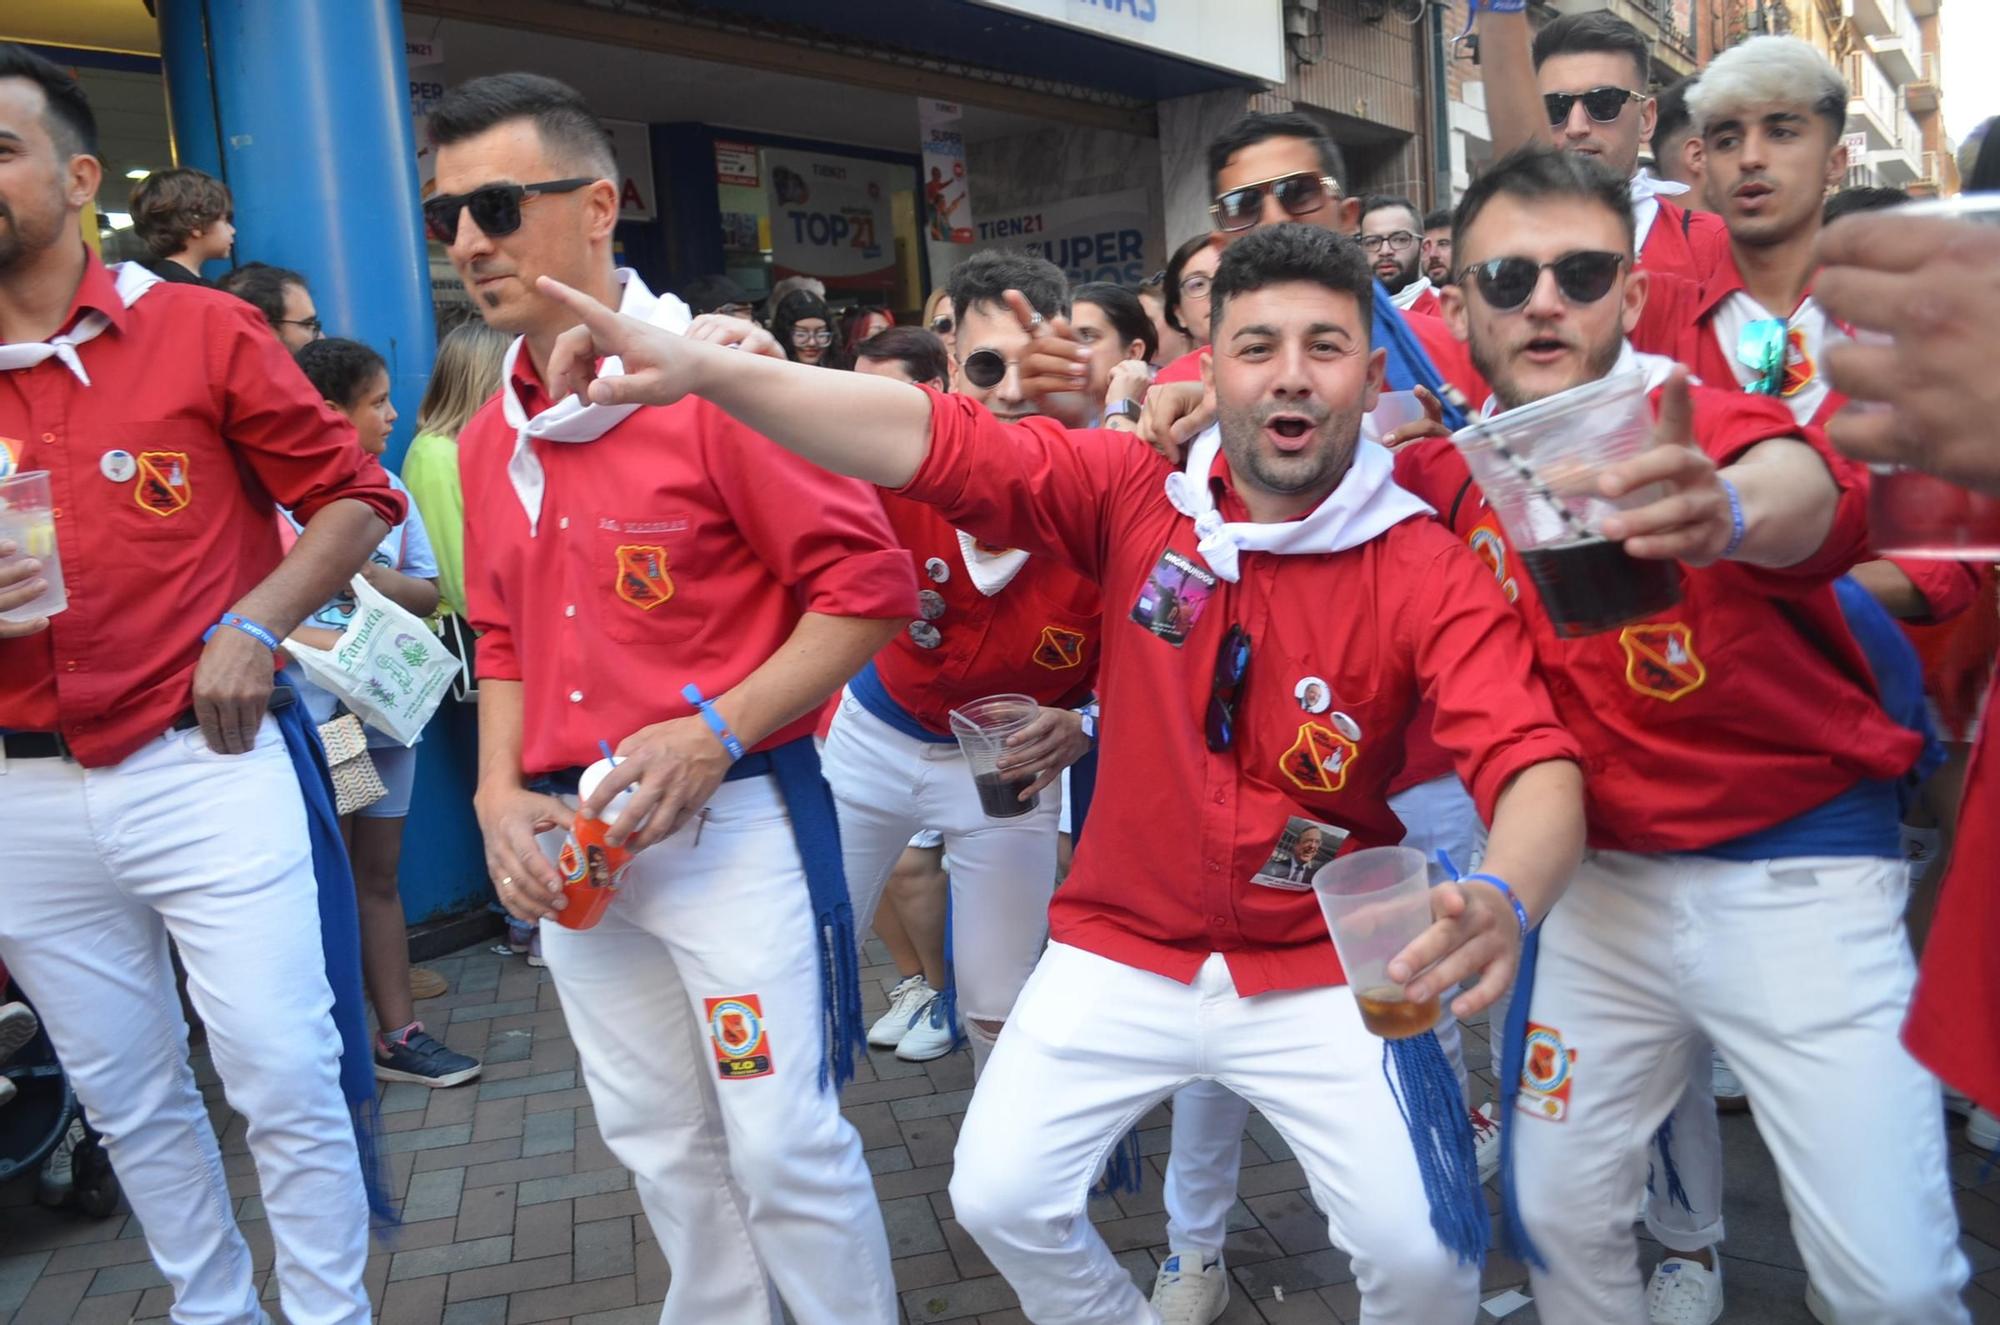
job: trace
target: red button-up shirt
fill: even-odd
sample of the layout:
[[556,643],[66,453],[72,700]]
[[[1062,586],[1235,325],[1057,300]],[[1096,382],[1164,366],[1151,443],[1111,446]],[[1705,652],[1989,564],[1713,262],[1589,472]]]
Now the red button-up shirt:
[[[616,745],[637,729],[695,711],[680,693],[691,682],[712,700],[740,683],[790,637],[802,614],[902,619],[916,612],[915,583],[908,553],[896,546],[872,487],[812,467],[693,396],[668,407],[640,409],[591,443],[532,442],[546,477],[537,536],[506,473],[516,440],[497,396],[474,415],[460,435],[469,619],[481,633],[476,665],[482,677],[524,683],[523,773],[530,775],[593,763],[601,739]],[[530,417],[552,405],[524,352],[515,368],[514,387]],[[818,710],[767,737],[763,749],[811,733]]]
[[1780,404],[1730,391],[1693,388],[1695,439],[1719,466],[1728,464],[1762,440],[1800,437],[1825,459],[1842,491],[1834,524],[1818,552],[1799,566],[1776,571],[1731,561],[1682,572],[1682,602],[1638,624],[1572,640],[1557,637],[1533,583],[1475,486],[1466,494],[1467,467],[1449,441],[1430,438],[1398,451],[1397,481],[1447,515],[1457,503],[1453,531],[1472,545],[1512,590],[1533,631],[1539,660],[1562,719],[1584,744],[1589,841],[1595,847],[1647,852],[1698,851],[1772,826],[1825,803],[1860,780],[1900,776],[1915,759],[1921,739],[1883,713],[1868,665],[1845,625],[1830,582],[1866,553],[1864,470],[1833,452],[1818,429],[1799,425]]
[[[971,582],[956,531],[933,508],[894,494],[884,494],[884,506],[896,535],[925,573],[920,588],[937,595],[943,611],[926,623],[935,631],[935,647],[924,649],[909,630],[890,642],[873,660],[885,691],[924,726],[941,735],[950,735],[948,711],[966,702],[997,693],[1023,693],[1047,707],[1077,708],[1088,700],[1096,680],[1100,625],[1098,588],[1067,565],[1047,557],[1030,556],[1010,582],[995,595],[985,595]],[[930,566],[942,567],[942,579],[927,572]]]
[[[938,506],[948,521],[989,541],[1061,559],[1101,585],[1105,608],[1099,688],[1104,704],[1097,799],[1076,863],[1050,908],[1054,938],[1186,983],[1212,952],[1224,953],[1240,995],[1338,982],[1342,975],[1313,894],[1252,884],[1293,815],[1343,827],[1360,846],[1399,842],[1404,831],[1386,804],[1386,786],[1403,759],[1406,730],[1424,694],[1437,704],[1436,732],[1485,815],[1513,776],[1533,763],[1577,756],[1533,670],[1529,637],[1486,569],[1431,519],[1408,519],[1358,547],[1329,555],[1242,554],[1240,583],[1218,582],[1179,648],[1131,618],[1152,571],[1170,548],[1201,567],[1192,524],[1165,497],[1166,463],[1121,432],[1068,433],[1048,419],[1005,425],[963,398],[934,395],[931,452],[905,494]],[[1231,750],[1211,754],[1202,735],[1219,646],[1232,622],[1254,641]],[[1212,478],[1225,520],[1249,519],[1220,458]],[[1295,696],[1307,676],[1324,682],[1332,702],[1309,713]]]
[[1697,284],[1705,280],[1730,251],[1726,224],[1718,214],[1685,208],[1663,197],[1657,197],[1658,211],[1638,257],[1638,265],[1650,271],[1675,274]]
[[0,373],[0,449],[16,471],[48,470],[68,605],[37,635],[0,641],[0,729],[60,732],[84,766],[111,766],[163,731],[188,707],[203,631],[271,572],[280,559],[278,504],[307,520],[332,500],[357,499],[393,525],[406,509],[379,464],[359,448],[351,425],[320,398],[255,309],[233,296],[195,284],[156,284],[126,309],[105,266],[90,254],[63,330],[91,311],[110,319],[104,332],[76,347],[89,387],[58,359]]

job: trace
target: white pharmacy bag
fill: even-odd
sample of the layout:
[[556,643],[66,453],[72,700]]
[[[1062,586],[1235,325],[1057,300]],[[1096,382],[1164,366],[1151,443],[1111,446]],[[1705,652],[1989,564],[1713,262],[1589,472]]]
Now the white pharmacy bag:
[[351,582],[356,611],[331,649],[319,649],[291,639],[284,645],[311,681],[335,695],[366,724],[408,746],[412,746],[459,674],[459,664],[426,622],[389,600],[359,574]]

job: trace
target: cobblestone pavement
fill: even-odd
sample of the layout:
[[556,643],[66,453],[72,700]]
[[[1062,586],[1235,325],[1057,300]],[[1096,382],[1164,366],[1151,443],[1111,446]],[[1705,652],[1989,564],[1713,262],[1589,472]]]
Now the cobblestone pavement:
[[[669,1274],[625,1173],[602,1144],[553,987],[545,973],[479,946],[430,964],[450,981],[449,994],[418,1006],[434,1033],[487,1063],[481,1082],[447,1092],[394,1084],[383,1095],[385,1142],[406,1223],[369,1261],[368,1284],[384,1325],[516,1325],[567,1320],[577,1325],[653,1325]],[[964,1051],[921,1066],[876,1051],[844,1096],[845,1111],[862,1136],[887,1222],[906,1322],[1024,1322],[1010,1291],[953,1218],[947,1190],[952,1150],[972,1080]],[[170,1295],[149,1260],[137,1222],[124,1212],[101,1222],[37,1207],[30,1181],[0,1187],[0,1325],[165,1320]],[[1305,1325],[1358,1320],[1357,1296],[1347,1256],[1331,1246],[1289,1150],[1261,1117],[1252,1116],[1226,1256],[1233,1280],[1227,1325]],[[1806,1325],[1803,1269],[1786,1225],[1773,1168],[1747,1114],[1725,1117],[1728,1323]],[[1160,1185],[1168,1144],[1168,1113],[1161,1107],[1143,1121],[1147,1169],[1141,1193],[1093,1201],[1091,1214],[1112,1248],[1144,1287],[1166,1252]],[[2000,1174],[1984,1170],[1954,1124],[1952,1168],[1974,1279],[1974,1319],[2000,1325]],[[196,1061],[261,1281],[268,1279],[272,1250],[240,1119],[230,1111],[205,1057]],[[1484,1274],[1486,1299],[1526,1285],[1521,1266],[1495,1255]],[[896,972],[884,964],[866,970],[869,1011],[879,1011]],[[1467,1056],[1476,1067],[1488,1062],[1484,1026],[1468,1027]],[[1536,1325],[1531,1305],[1504,1317],[1512,1325]],[[1648,1267],[1660,1250],[1641,1236]],[[276,1320],[276,1285],[264,1284]]]

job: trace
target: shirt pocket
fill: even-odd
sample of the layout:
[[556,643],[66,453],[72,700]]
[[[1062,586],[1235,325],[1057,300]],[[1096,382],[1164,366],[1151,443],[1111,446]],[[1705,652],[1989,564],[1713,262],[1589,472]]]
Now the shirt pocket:
[[[234,464],[226,455],[213,429],[195,420],[158,420],[113,424],[105,428],[78,472],[80,490],[94,495],[86,509],[108,509],[109,528],[115,537],[148,542],[191,540],[225,508],[223,493],[241,484]],[[274,506],[270,519],[280,519]]]
[[599,624],[606,637],[619,643],[639,645],[669,645],[685,643],[695,631],[694,613],[683,599],[675,557],[686,545],[678,547],[656,534],[633,534],[600,529],[593,531],[590,562],[584,572]]

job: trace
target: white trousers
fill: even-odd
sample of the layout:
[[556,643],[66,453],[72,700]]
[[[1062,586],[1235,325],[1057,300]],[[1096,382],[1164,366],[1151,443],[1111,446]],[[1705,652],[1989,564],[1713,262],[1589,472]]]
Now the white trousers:
[[1689,1055],[1689,1074],[1671,1114],[1670,1155],[1688,1201],[1685,1208],[1671,1197],[1664,1154],[1657,1133],[1650,1147],[1644,1222],[1651,1236],[1671,1251],[1684,1254],[1698,1252],[1718,1245],[1725,1235],[1722,1205],[1724,1174],[1720,1132],[1712,1081],[1711,1050],[1705,1039],[1695,1045]]
[[966,1020],[1003,1021],[1008,1017],[1046,942],[1048,906],[1055,887],[1056,839],[1062,798],[1055,785],[1041,791],[1037,809],[1012,819],[989,819],[982,810],[969,767],[958,745],[926,743],[896,731],[844,693],[823,750],[822,767],[837,801],[846,873],[859,926],[870,922],[891,870],[913,834],[927,828],[941,832],[951,873],[951,957],[959,1015]]
[[[1168,1217],[1168,1239],[1171,1249],[1201,1252],[1206,1259],[1221,1256],[1228,1214],[1236,1199],[1242,1156],[1241,1138],[1251,1109],[1247,1102],[1215,1082],[1195,1082],[1176,1094],[1172,1105],[1170,1154],[1163,1185],[1163,1201]],[[1454,774],[1410,787],[1389,800],[1408,830],[1403,843],[1432,857],[1438,849],[1447,850],[1460,871],[1472,871],[1483,850],[1485,832],[1473,801]],[[1468,1084],[1459,1022],[1446,1010],[1435,1031],[1464,1093]],[[1498,1034],[1493,1038],[1494,1069],[1498,1069]]]
[[1530,1021],[1554,1038],[1538,1037],[1544,1083],[1560,1076],[1552,1050],[1571,1055],[1562,1108],[1524,1088],[1536,1061],[1524,1066],[1514,1152],[1523,1218],[1548,1267],[1533,1272],[1533,1296],[1548,1325],[1642,1325],[1645,1320],[1631,1219],[1645,1175],[1648,1142],[1687,1084],[1691,1060],[1704,1037],[1722,1052],[1746,1087],[1760,1132],[1773,1155],[1805,1267],[1840,1325],[1938,1325],[1969,1320],[1959,1296],[1968,1276],[1949,1187],[1939,1086],[1897,1040],[1915,975],[1902,924],[1907,877],[1899,859],[1791,858],[1750,863],[1590,852],[1563,899],[1544,922]]
[[[781,1298],[800,1325],[894,1325],[897,1311],[885,1230],[858,1135],[840,1113],[837,1094],[818,1085],[823,1051],[821,981],[807,881],[776,780],[762,776],[723,784],[708,803],[706,820],[694,820],[635,858],[618,896],[596,926],[579,932],[550,921],[540,927],[543,954],[555,980],[605,1144],[634,1177],[640,1200],[673,1273],[661,1325],[777,1325]],[[736,1060],[770,1072],[724,1080],[725,1049],[749,1049],[761,1033],[763,1049]],[[542,841],[553,857],[563,835],[551,832]]]
[[1352,1254],[1366,1325],[1470,1325],[1477,1309],[1478,1267],[1459,1264],[1433,1234],[1414,1152],[1384,1072],[1383,1043],[1363,1028],[1351,992],[1343,986],[1238,997],[1222,955],[1210,955],[1191,986],[1056,942],[1050,945],[1020,999],[967,1111],[956,1152],[950,1194],[956,1216],[1019,1295],[1025,1316],[1041,1325],[1153,1325],[1157,1317],[1091,1224],[1086,1211],[1089,1190],[1113,1145],[1156,1103],[1194,1080],[1214,1080],[1257,1106],[1296,1153],[1333,1240]]
[[181,1325],[248,1325],[261,1319],[248,1248],[237,1228],[217,1143],[187,1059],[188,1031],[176,993],[167,940],[179,950],[227,1100],[243,1117],[273,1238],[284,1312],[297,1325],[357,1325],[370,1319],[364,1280],[369,1220],[349,1112],[338,1085],[340,1041],[332,1023],[304,804],[278,726],[267,718],[252,751],[236,757],[212,753],[198,730],[156,738],[114,767],[87,769],[62,759],[14,760],[0,773],[0,954],[36,1005],[77,1095],[100,1132],[156,1263],[176,1294],[171,1318]]

